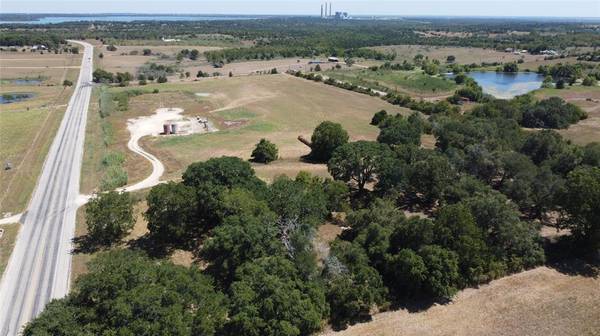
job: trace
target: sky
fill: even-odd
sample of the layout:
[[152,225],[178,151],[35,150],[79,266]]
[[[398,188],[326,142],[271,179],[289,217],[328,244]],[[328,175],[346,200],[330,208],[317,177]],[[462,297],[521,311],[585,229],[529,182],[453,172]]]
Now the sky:
[[[216,1],[206,0],[13,0],[0,0],[0,13],[140,13],[183,14],[238,14],[255,15],[259,14],[276,15],[319,15],[321,0],[261,0],[257,1],[225,0]],[[420,0],[382,0],[376,1],[354,0],[345,0],[341,1],[333,1],[333,11],[348,11],[351,15],[450,16],[515,16],[568,17],[600,17],[600,0]]]

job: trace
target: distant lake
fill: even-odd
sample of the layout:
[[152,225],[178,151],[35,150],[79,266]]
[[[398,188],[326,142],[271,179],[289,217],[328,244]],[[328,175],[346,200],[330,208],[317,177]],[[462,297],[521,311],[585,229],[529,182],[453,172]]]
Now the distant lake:
[[30,21],[0,21],[0,24],[52,24],[68,22],[78,22],[83,21],[87,22],[98,21],[126,22],[141,21],[204,21],[227,20],[257,19],[260,16],[236,16],[216,15],[212,16],[208,15],[191,15],[187,16],[165,15],[99,15],[95,16],[91,15],[89,16],[52,16],[40,17]]
[[484,93],[490,94],[497,98],[504,99],[509,99],[519,95],[522,95],[540,88],[544,78],[541,74],[529,72],[509,73],[493,72],[472,72],[466,74],[475,80],[483,89]]

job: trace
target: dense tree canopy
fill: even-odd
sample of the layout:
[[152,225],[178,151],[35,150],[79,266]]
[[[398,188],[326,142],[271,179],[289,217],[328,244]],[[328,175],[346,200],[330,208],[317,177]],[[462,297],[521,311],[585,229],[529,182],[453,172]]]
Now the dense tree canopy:
[[133,227],[135,220],[133,213],[133,204],[129,194],[111,191],[109,192],[100,194],[89,202],[86,207],[86,221],[89,237],[95,242],[102,244],[111,244],[124,237]]

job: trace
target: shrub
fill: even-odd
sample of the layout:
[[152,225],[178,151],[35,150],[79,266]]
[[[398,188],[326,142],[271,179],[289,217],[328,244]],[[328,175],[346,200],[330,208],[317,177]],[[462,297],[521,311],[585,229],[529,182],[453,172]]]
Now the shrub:
[[256,146],[251,155],[253,161],[267,164],[278,159],[278,149],[276,145],[267,140],[263,138],[259,142]]

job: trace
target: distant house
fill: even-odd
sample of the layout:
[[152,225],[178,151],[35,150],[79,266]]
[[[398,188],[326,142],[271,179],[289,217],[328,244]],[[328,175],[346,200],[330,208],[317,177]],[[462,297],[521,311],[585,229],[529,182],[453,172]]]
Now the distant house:
[[48,50],[48,47],[42,44],[38,44],[40,45],[35,45],[31,47],[31,50],[35,51],[38,50]]
[[328,61],[331,62],[339,62],[339,58],[338,57],[334,57],[330,56],[329,58],[328,56]]

